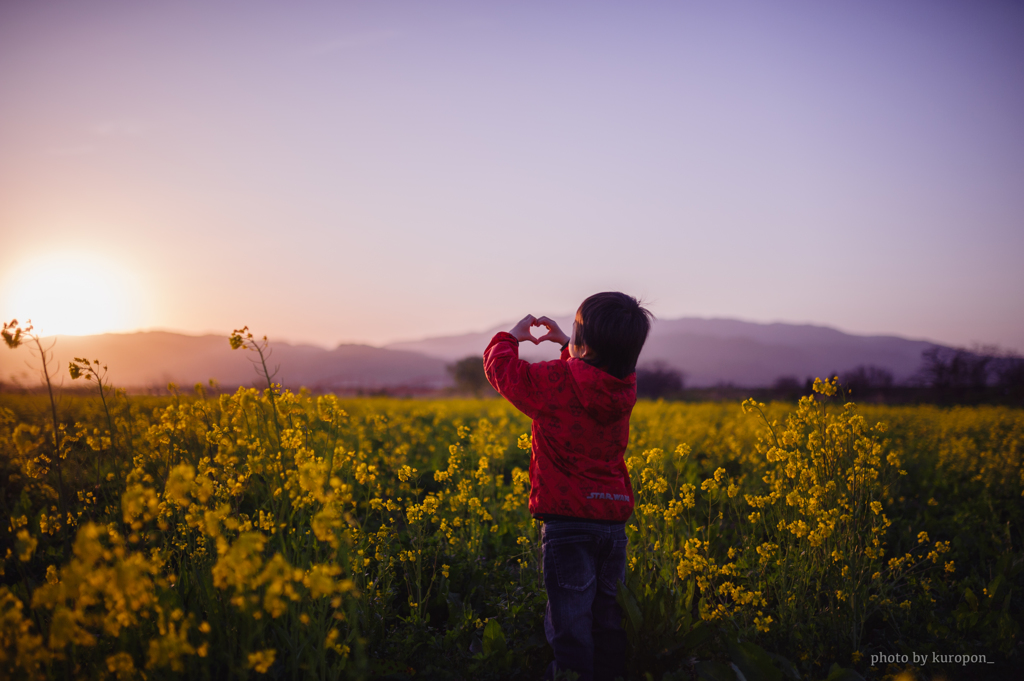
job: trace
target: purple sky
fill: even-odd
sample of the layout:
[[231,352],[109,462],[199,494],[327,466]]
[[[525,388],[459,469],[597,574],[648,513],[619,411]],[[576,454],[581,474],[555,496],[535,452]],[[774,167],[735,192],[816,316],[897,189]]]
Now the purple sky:
[[[463,3],[83,2],[0,3],[0,317],[33,316],[43,330],[72,331],[69,306],[88,310],[104,330],[153,328],[224,333],[243,324],[280,340],[381,342],[485,328],[526,314],[569,314],[588,293],[616,288],[644,297],[658,317],[711,316],[826,324],[854,333],[887,333],[957,344],[988,343],[1024,351],[1024,7],[1013,2],[863,1],[652,3],[539,2]],[[72,256],[84,264],[79,285],[41,286],[47,261],[63,268]],[[88,270],[105,270],[108,285],[97,288]]]

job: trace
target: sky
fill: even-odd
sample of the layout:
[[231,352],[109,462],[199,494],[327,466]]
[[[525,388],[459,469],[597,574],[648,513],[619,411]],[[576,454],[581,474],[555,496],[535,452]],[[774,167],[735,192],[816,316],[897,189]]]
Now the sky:
[[0,2],[0,317],[30,317],[43,333],[88,333],[153,329],[226,334],[243,324],[273,339],[333,346],[341,342],[373,343],[476,331],[532,314],[564,315],[597,290],[620,290],[641,297],[660,318],[691,316],[822,324],[858,334],[889,334],[967,346],[983,344],[1024,352],[1024,5],[1015,2],[916,0],[721,2],[107,2],[87,0],[73,3]]

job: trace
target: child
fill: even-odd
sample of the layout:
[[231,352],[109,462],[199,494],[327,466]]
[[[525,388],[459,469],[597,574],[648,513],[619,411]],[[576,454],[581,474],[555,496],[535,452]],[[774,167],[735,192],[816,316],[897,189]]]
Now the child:
[[[484,368],[491,385],[518,409],[533,419],[529,511],[542,522],[543,574],[548,599],[544,630],[556,657],[547,675],[571,669],[583,680],[625,677],[625,634],[622,628],[622,612],[616,601],[617,584],[625,578],[626,548],[625,522],[634,511],[631,483],[623,458],[629,435],[629,417],[636,400],[635,365],[649,331],[651,314],[633,298],[622,293],[608,292],[589,296],[578,309],[570,339],[551,318],[527,316],[508,332],[496,333],[484,353]],[[563,346],[560,360],[530,364],[518,358],[518,343],[552,341]],[[539,338],[532,337],[531,327],[545,327],[548,332]]]

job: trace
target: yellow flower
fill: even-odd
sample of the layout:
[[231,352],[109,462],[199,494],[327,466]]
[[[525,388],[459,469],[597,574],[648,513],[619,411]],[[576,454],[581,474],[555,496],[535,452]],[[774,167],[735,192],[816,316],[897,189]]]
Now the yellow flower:
[[196,472],[194,468],[189,464],[183,463],[172,468],[168,476],[168,480],[165,486],[165,498],[175,504],[183,508],[187,508],[192,502],[189,498]]
[[138,673],[131,655],[125,652],[120,652],[106,658],[107,669],[120,681],[135,678]]
[[822,381],[820,378],[815,378],[812,386],[812,390],[817,393],[827,396],[831,396],[835,395],[838,389],[838,379],[827,380]]
[[16,536],[15,549],[18,555],[19,561],[26,562],[30,560],[38,545],[38,540],[30,535],[27,529],[21,529]]
[[248,668],[252,669],[258,673],[262,674],[266,673],[275,660],[276,652],[273,648],[255,652],[248,655]]

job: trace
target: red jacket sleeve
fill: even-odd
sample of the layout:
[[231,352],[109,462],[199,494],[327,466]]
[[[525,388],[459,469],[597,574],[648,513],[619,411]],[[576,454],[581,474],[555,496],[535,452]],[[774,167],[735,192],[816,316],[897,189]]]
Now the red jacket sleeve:
[[542,406],[540,395],[540,378],[532,369],[533,365],[518,358],[519,342],[508,332],[500,332],[493,337],[483,355],[485,374],[491,385],[514,406],[531,419],[536,418]]

